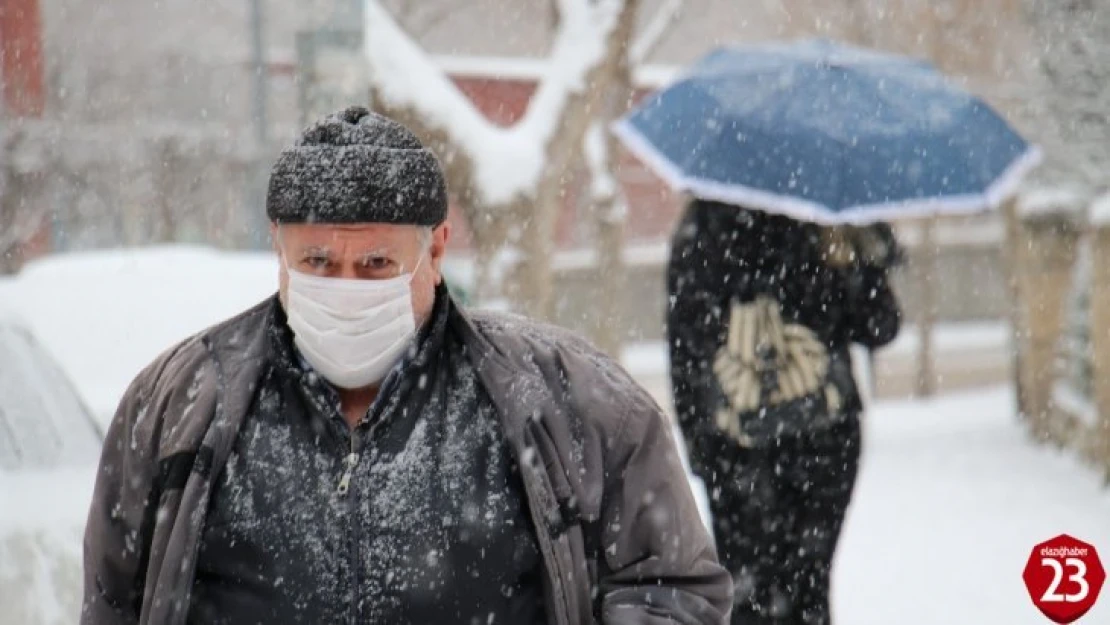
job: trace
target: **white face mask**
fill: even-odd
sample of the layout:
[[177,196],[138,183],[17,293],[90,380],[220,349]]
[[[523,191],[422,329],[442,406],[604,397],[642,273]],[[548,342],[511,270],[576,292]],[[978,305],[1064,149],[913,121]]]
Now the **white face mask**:
[[346,389],[363,388],[380,382],[400,359],[411,343],[416,327],[412,301],[411,282],[419,263],[413,272],[385,280],[367,280],[318,277],[287,268],[288,277],[286,311],[289,325],[294,333],[294,341],[301,354],[316,371],[335,386]]

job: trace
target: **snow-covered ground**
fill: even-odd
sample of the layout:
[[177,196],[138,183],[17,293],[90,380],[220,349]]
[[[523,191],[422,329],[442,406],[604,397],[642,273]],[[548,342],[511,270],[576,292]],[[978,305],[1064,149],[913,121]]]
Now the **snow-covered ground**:
[[0,625],[75,625],[80,604],[81,582],[82,533],[97,467],[91,466],[12,475],[0,472]]
[[[876,404],[866,424],[866,447],[860,480],[840,549],[834,576],[834,605],[839,623],[850,625],[939,625],[943,624],[1034,625],[1048,623],[1031,604],[1020,577],[1031,546],[1060,533],[1069,533],[1101,547],[1104,562],[1110,561],[1110,492],[1100,489],[1094,474],[1065,454],[1031,445],[1011,416],[1008,391],[995,389],[923,403],[901,402]],[[0,544],[0,561],[0,591],[15,579],[28,580],[27,592],[42,597],[51,593],[50,579],[78,584],[79,527],[88,500],[90,476],[76,471],[52,476],[35,475],[23,481],[0,480],[0,535],[17,528],[37,537],[33,544]],[[1110,588],[1081,623],[1110,623]],[[0,625],[28,623],[26,619],[8,620],[13,614],[0,611]],[[76,585],[52,589],[73,598]],[[12,563],[34,563],[29,569],[14,568]],[[70,573],[48,572],[66,566]]]
[[[1022,585],[1021,572],[1032,545],[1061,533],[1070,533],[1102,548],[1104,562],[1110,563],[1110,490],[1102,490],[1093,473],[1066,454],[1031,444],[1014,418],[1010,394],[1004,389],[989,389],[927,402],[879,402],[867,418],[863,468],[835,570],[835,608],[841,625],[1041,624],[1047,622],[1032,605]],[[221,253],[197,248],[161,249],[59,257],[35,264],[20,277],[0,282],[0,300],[22,312],[42,342],[56,355],[94,409],[106,418],[131,377],[160,351],[180,339],[265,297],[276,285],[276,263],[270,255]],[[0,534],[15,532],[37,534],[38,538],[18,543],[0,542],[0,605],[9,605],[1,589],[14,579],[63,580],[56,594],[73,596],[80,528],[90,492],[91,472],[75,472],[0,479]],[[667,360],[661,344],[634,346],[624,356],[631,372],[655,383]],[[1110,588],[1082,623],[1110,623]],[[0,625],[33,622],[0,609]],[[41,581],[29,591],[40,597],[51,592],[49,584]],[[33,561],[26,571],[11,563]]]
[[[904,625],[972,624],[1029,625],[1049,623],[1032,605],[1021,579],[1022,570],[1034,544],[1066,532],[1100,547],[1104,565],[1110,564],[1110,490],[1102,489],[1095,474],[1067,453],[1032,445],[1013,415],[1011,393],[1004,388],[946,397],[930,402],[896,402],[876,404],[868,417],[861,475],[840,548],[834,574],[834,606],[840,623],[851,625],[899,624]],[[1092,625],[1110,623],[1110,591],[1108,587],[1097,605],[1080,622]]]

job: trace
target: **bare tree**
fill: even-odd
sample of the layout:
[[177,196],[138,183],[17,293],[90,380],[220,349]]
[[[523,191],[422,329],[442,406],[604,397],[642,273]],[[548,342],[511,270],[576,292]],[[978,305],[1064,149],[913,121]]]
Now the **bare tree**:
[[1035,34],[1034,79],[1027,81],[1021,99],[1029,104],[1024,116],[1037,133],[1039,141],[1045,146],[1048,157],[1039,174],[1046,182],[1076,188],[1092,196],[1110,188],[1106,172],[1110,162],[1110,91],[1106,86],[1110,79],[1110,0],[1025,0],[1027,16]]
[[544,319],[553,315],[551,259],[554,245],[554,227],[572,161],[577,155],[590,122],[616,72],[633,27],[637,0],[558,0],[559,23],[546,72],[522,120],[508,129],[490,123],[376,0],[366,0],[365,50],[374,107],[411,126],[441,157],[459,206],[474,237],[479,267],[477,295],[487,297],[501,285],[493,284],[495,256],[511,261],[511,278],[502,291],[524,312]]
[[621,302],[627,274],[623,262],[624,232],[628,207],[620,182],[619,142],[609,128],[612,123],[629,110],[635,96],[634,72],[653,52],[680,14],[685,0],[665,0],[658,10],[625,49],[619,59],[610,86],[584,141],[583,152],[590,176],[589,213],[592,224],[597,263],[596,301],[598,305],[590,331],[593,342],[612,356],[618,357],[622,343]]

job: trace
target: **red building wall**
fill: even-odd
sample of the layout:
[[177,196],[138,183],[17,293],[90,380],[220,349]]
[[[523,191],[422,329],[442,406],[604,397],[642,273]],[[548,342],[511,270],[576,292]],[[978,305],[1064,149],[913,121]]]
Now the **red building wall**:
[[[46,101],[41,12],[38,0],[0,0],[0,112],[13,119],[28,118],[42,118]],[[51,240],[51,226],[48,218],[30,239],[14,250],[18,264],[49,252]]]
[[5,114],[15,118],[26,117],[37,118],[42,116],[45,108],[45,82],[43,54],[41,13],[38,0],[0,0],[0,97]]

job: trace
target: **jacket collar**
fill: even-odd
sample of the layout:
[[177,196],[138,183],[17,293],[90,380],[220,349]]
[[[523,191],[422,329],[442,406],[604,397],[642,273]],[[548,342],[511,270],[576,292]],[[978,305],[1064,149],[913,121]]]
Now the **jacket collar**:
[[[462,339],[485,387],[490,390],[491,398],[503,416],[502,422],[509,440],[524,445],[523,434],[527,418],[538,419],[553,402],[553,398],[534,363],[525,359],[523,350],[508,350],[490,340],[477,326],[474,319],[463,308],[452,305],[451,327]],[[494,392],[493,389],[506,389],[510,392]]]
[[[506,349],[505,345],[495,344],[477,326],[473,317],[454,302],[447,289],[441,286],[437,291],[437,301],[433,324],[442,324],[439,330],[453,331],[461,338],[487,389],[501,389],[509,392],[490,392],[491,398],[502,414],[505,434],[521,448],[525,445],[524,430],[529,419],[537,419],[558,409],[551,390],[526,349]],[[205,345],[216,362],[224,388],[237,390],[231,395],[246,396],[245,400],[223,408],[246,411],[271,352],[269,330],[278,320],[275,315],[283,315],[276,294],[214,330],[206,338]],[[419,363],[433,356],[434,349],[420,349],[415,358]],[[241,415],[224,415],[234,422],[241,421]],[[238,392],[243,388],[250,388],[250,393]]]

